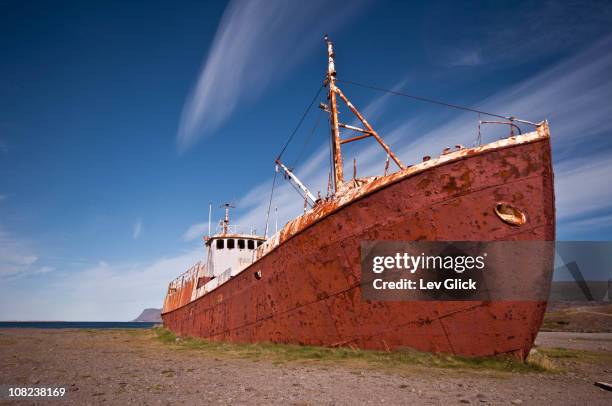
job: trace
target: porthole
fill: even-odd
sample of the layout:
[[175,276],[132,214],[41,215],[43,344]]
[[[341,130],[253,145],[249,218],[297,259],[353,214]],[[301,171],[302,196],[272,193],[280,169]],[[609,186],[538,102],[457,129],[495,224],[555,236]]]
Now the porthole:
[[526,223],[526,217],[524,213],[520,210],[514,206],[508,203],[500,202],[495,205],[495,212],[498,217],[503,221],[509,224],[516,226],[522,225]]

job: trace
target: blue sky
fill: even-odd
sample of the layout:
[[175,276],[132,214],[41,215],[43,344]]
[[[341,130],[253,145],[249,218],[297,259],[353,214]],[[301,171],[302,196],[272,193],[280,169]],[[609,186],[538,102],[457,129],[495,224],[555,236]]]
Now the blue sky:
[[[0,7],[0,319],[124,320],[135,317],[143,307],[159,307],[168,281],[204,255],[199,239],[207,229],[208,203],[234,202],[236,223],[262,231],[274,160],[324,76],[326,60],[322,36],[327,31],[336,44],[338,77],[538,121],[548,117],[553,132],[559,240],[610,240],[612,235],[612,119],[612,12],[606,2],[443,2],[358,1],[329,7],[325,1],[299,2],[270,0],[219,2],[35,2],[1,1]],[[345,92],[406,162],[417,162],[422,155],[437,155],[447,145],[474,142],[477,117],[345,85]],[[283,158],[291,165],[299,155],[296,171],[314,190],[324,190],[327,177],[327,135],[324,118],[300,153],[320,113],[313,110]],[[384,155],[366,141],[346,150],[346,163],[358,156],[359,176],[382,171]],[[281,223],[299,213],[302,202],[287,184],[279,186],[275,199]],[[485,142],[498,135],[488,129]]]

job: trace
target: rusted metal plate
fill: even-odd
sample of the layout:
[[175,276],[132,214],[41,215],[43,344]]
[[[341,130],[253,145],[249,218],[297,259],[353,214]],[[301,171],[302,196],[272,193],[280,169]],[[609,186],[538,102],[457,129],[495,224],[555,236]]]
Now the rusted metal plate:
[[[365,240],[438,240],[442,241],[465,240],[555,240],[553,179],[548,131],[545,127],[539,131],[476,148],[455,151],[384,177],[370,180],[364,185],[344,190],[335,200],[325,201],[290,223],[257,250],[258,259],[235,277],[191,302],[192,283],[187,282],[167,295],[162,316],[166,326],[181,335],[239,342],[275,342],[334,346],[343,345],[369,349],[389,350],[408,347],[426,351],[453,353],[468,356],[480,356],[507,353],[523,358],[527,355],[542,321],[546,303],[523,301],[485,302],[476,301],[458,302],[370,302],[361,300],[360,275],[360,241]],[[495,206],[501,200],[525,212],[526,223],[518,227],[503,221],[495,214]],[[521,273],[539,271],[542,282],[550,284],[553,270],[527,266],[516,269],[515,278],[521,278]],[[259,270],[261,279],[254,277]]]

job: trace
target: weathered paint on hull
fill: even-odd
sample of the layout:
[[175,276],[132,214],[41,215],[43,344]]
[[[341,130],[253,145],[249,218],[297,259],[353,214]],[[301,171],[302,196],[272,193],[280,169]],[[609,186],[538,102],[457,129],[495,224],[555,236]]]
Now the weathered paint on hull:
[[[470,356],[485,356],[509,352],[522,359],[528,354],[541,324],[546,306],[546,301],[456,301],[368,302],[361,299],[360,276],[360,241],[365,240],[438,240],[442,241],[555,240],[553,176],[549,140],[547,136],[531,142],[475,153],[424,170],[363,196],[287,238],[240,274],[211,292],[191,302],[185,301],[178,308],[166,307],[162,317],[166,326],[180,335],[238,342],[268,342],[331,346],[351,346],[367,349],[389,350],[410,347],[418,350]],[[494,213],[496,202],[508,202],[525,211],[528,221],[518,228],[502,222]],[[552,267],[527,269],[516,272],[541,272],[540,280],[550,285]],[[261,280],[254,277],[256,271],[261,271]]]

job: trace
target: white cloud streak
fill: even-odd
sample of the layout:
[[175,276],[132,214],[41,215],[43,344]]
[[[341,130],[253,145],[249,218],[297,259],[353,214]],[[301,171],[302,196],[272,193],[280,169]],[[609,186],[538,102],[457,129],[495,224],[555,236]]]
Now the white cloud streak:
[[605,215],[603,216],[592,217],[582,220],[574,220],[567,222],[568,226],[577,231],[590,231],[605,228],[612,226],[612,215]]
[[334,13],[328,13],[329,3],[322,0],[305,2],[274,0],[233,0],[227,6],[196,84],[186,102],[181,116],[177,138],[179,149],[184,150],[193,145],[199,138],[216,130],[231,115],[241,102],[247,99],[254,100],[274,81],[283,76],[316,45],[320,45],[322,33],[331,27],[337,27],[360,10],[364,1],[334,4]]
[[135,223],[133,227],[133,238],[134,240],[138,240],[141,235],[143,226],[142,218],[138,218]]
[[183,235],[183,241],[189,242],[197,239],[208,233],[208,223],[197,223],[190,226],[187,231]]
[[[557,218],[562,221],[612,208],[612,188],[608,187],[609,180],[612,175],[612,152],[587,157],[581,157],[565,161],[557,166],[556,170],[555,183]],[[572,224],[580,226],[578,222],[569,222]],[[582,223],[590,221],[589,219],[583,219]]]
[[[557,1],[551,0],[542,2],[517,2],[501,7],[485,7],[443,2],[430,8],[430,12],[424,17],[425,35],[428,50],[432,57],[444,64],[470,67],[484,64],[525,62],[540,58],[544,55],[559,54],[576,48],[608,31],[612,20],[612,10],[609,6],[609,2],[604,0],[594,0],[587,3],[582,1],[572,0]],[[467,20],[456,18],[459,7],[469,13]],[[439,25],[445,26],[447,30],[438,30]],[[474,8],[474,13],[470,13],[470,7]],[[451,36],[447,35],[449,31],[455,34]]]
[[0,227],[0,278],[4,278],[29,272],[33,272],[39,258],[29,242],[23,239],[17,237]]
[[[76,272],[55,273],[46,279],[44,285],[27,283],[4,284],[0,286],[0,320],[39,320],[94,321],[127,321],[134,318],[146,307],[161,307],[168,283],[202,257],[203,253],[201,247],[171,256],[158,258],[145,263],[107,263],[103,261]],[[53,269],[43,267],[37,270],[41,274]],[[32,298],[25,305],[22,297]]]

